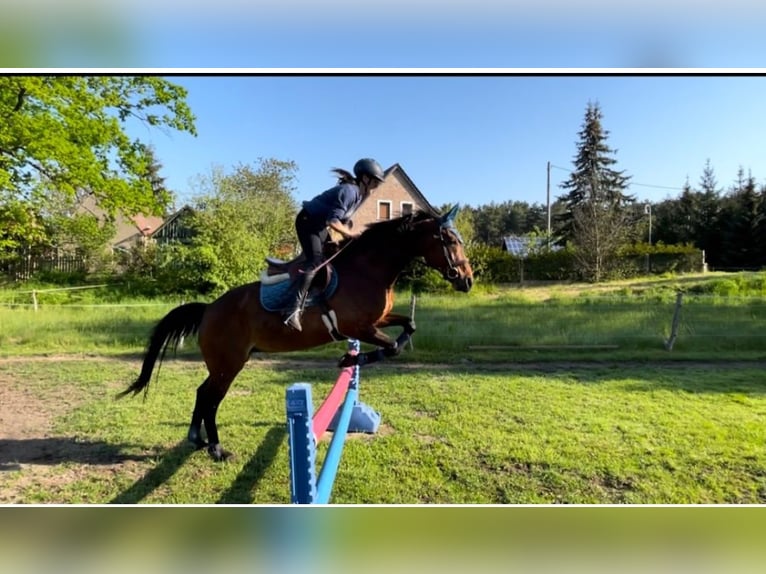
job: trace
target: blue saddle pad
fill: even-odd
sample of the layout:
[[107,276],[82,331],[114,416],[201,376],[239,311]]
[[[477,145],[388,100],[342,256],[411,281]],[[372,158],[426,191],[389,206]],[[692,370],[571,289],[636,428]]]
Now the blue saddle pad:
[[[263,308],[268,311],[281,311],[293,303],[297,290],[297,282],[286,278],[282,281],[271,284],[267,284],[261,283],[260,294],[260,302]],[[319,300],[331,298],[338,286],[338,275],[333,271],[330,278],[330,282],[328,286],[322,293],[310,294],[306,301],[306,308],[318,304]]]

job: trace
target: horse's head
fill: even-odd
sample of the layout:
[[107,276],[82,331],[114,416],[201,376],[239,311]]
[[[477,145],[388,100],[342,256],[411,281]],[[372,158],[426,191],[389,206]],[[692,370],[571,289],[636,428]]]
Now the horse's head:
[[347,265],[356,270],[363,266],[370,267],[386,281],[394,282],[408,262],[417,257],[422,257],[428,266],[437,270],[450,282],[456,290],[467,292],[471,289],[473,282],[472,268],[465,254],[462,239],[454,224],[458,210],[457,206],[444,215],[436,215],[421,211],[389,220],[383,220],[370,224],[360,237],[347,244],[350,248],[345,251],[343,246],[336,262],[336,268]]
[[427,244],[424,258],[427,265],[441,272],[444,278],[452,283],[453,287],[457,290],[467,292],[471,289],[473,282],[473,277],[471,265],[464,251],[464,244],[454,222],[460,207],[456,205],[448,212],[433,219],[432,225],[433,229],[430,234],[430,240]]

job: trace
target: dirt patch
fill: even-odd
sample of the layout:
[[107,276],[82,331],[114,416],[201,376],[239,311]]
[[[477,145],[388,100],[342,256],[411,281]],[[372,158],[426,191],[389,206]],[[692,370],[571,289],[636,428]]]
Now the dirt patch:
[[4,408],[0,409],[0,470],[8,470],[8,467],[19,467],[22,461],[33,462],[37,460],[48,461],[51,455],[46,445],[47,439],[53,439],[52,426],[54,420],[78,404],[81,399],[72,395],[71,389],[65,392],[61,389],[48,392],[42,396],[23,386],[21,382],[6,374],[0,374],[0,403]]
[[82,478],[83,474],[92,474],[94,465],[98,465],[98,472],[112,473],[117,471],[124,472],[127,460],[108,445],[82,441],[77,438],[57,435],[54,430],[54,421],[79,405],[86,397],[62,388],[41,390],[31,388],[7,373],[0,373],[0,438],[0,504],[24,503],[29,501],[24,493],[30,490],[41,490],[56,492],[69,483]]

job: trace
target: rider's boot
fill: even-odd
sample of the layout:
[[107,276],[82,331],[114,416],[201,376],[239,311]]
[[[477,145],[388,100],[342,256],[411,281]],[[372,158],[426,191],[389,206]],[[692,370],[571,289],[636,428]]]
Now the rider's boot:
[[298,331],[302,331],[301,319],[309,289],[316,273],[314,270],[308,270],[303,272],[295,299],[292,306],[288,311],[284,324]]

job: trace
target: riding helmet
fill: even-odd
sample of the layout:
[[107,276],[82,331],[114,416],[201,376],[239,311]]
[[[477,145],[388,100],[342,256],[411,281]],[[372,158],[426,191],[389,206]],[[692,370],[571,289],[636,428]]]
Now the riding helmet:
[[384,182],[384,174],[383,170],[376,160],[369,158],[363,158],[356,162],[353,169],[356,179],[359,180],[364,174],[381,182]]

